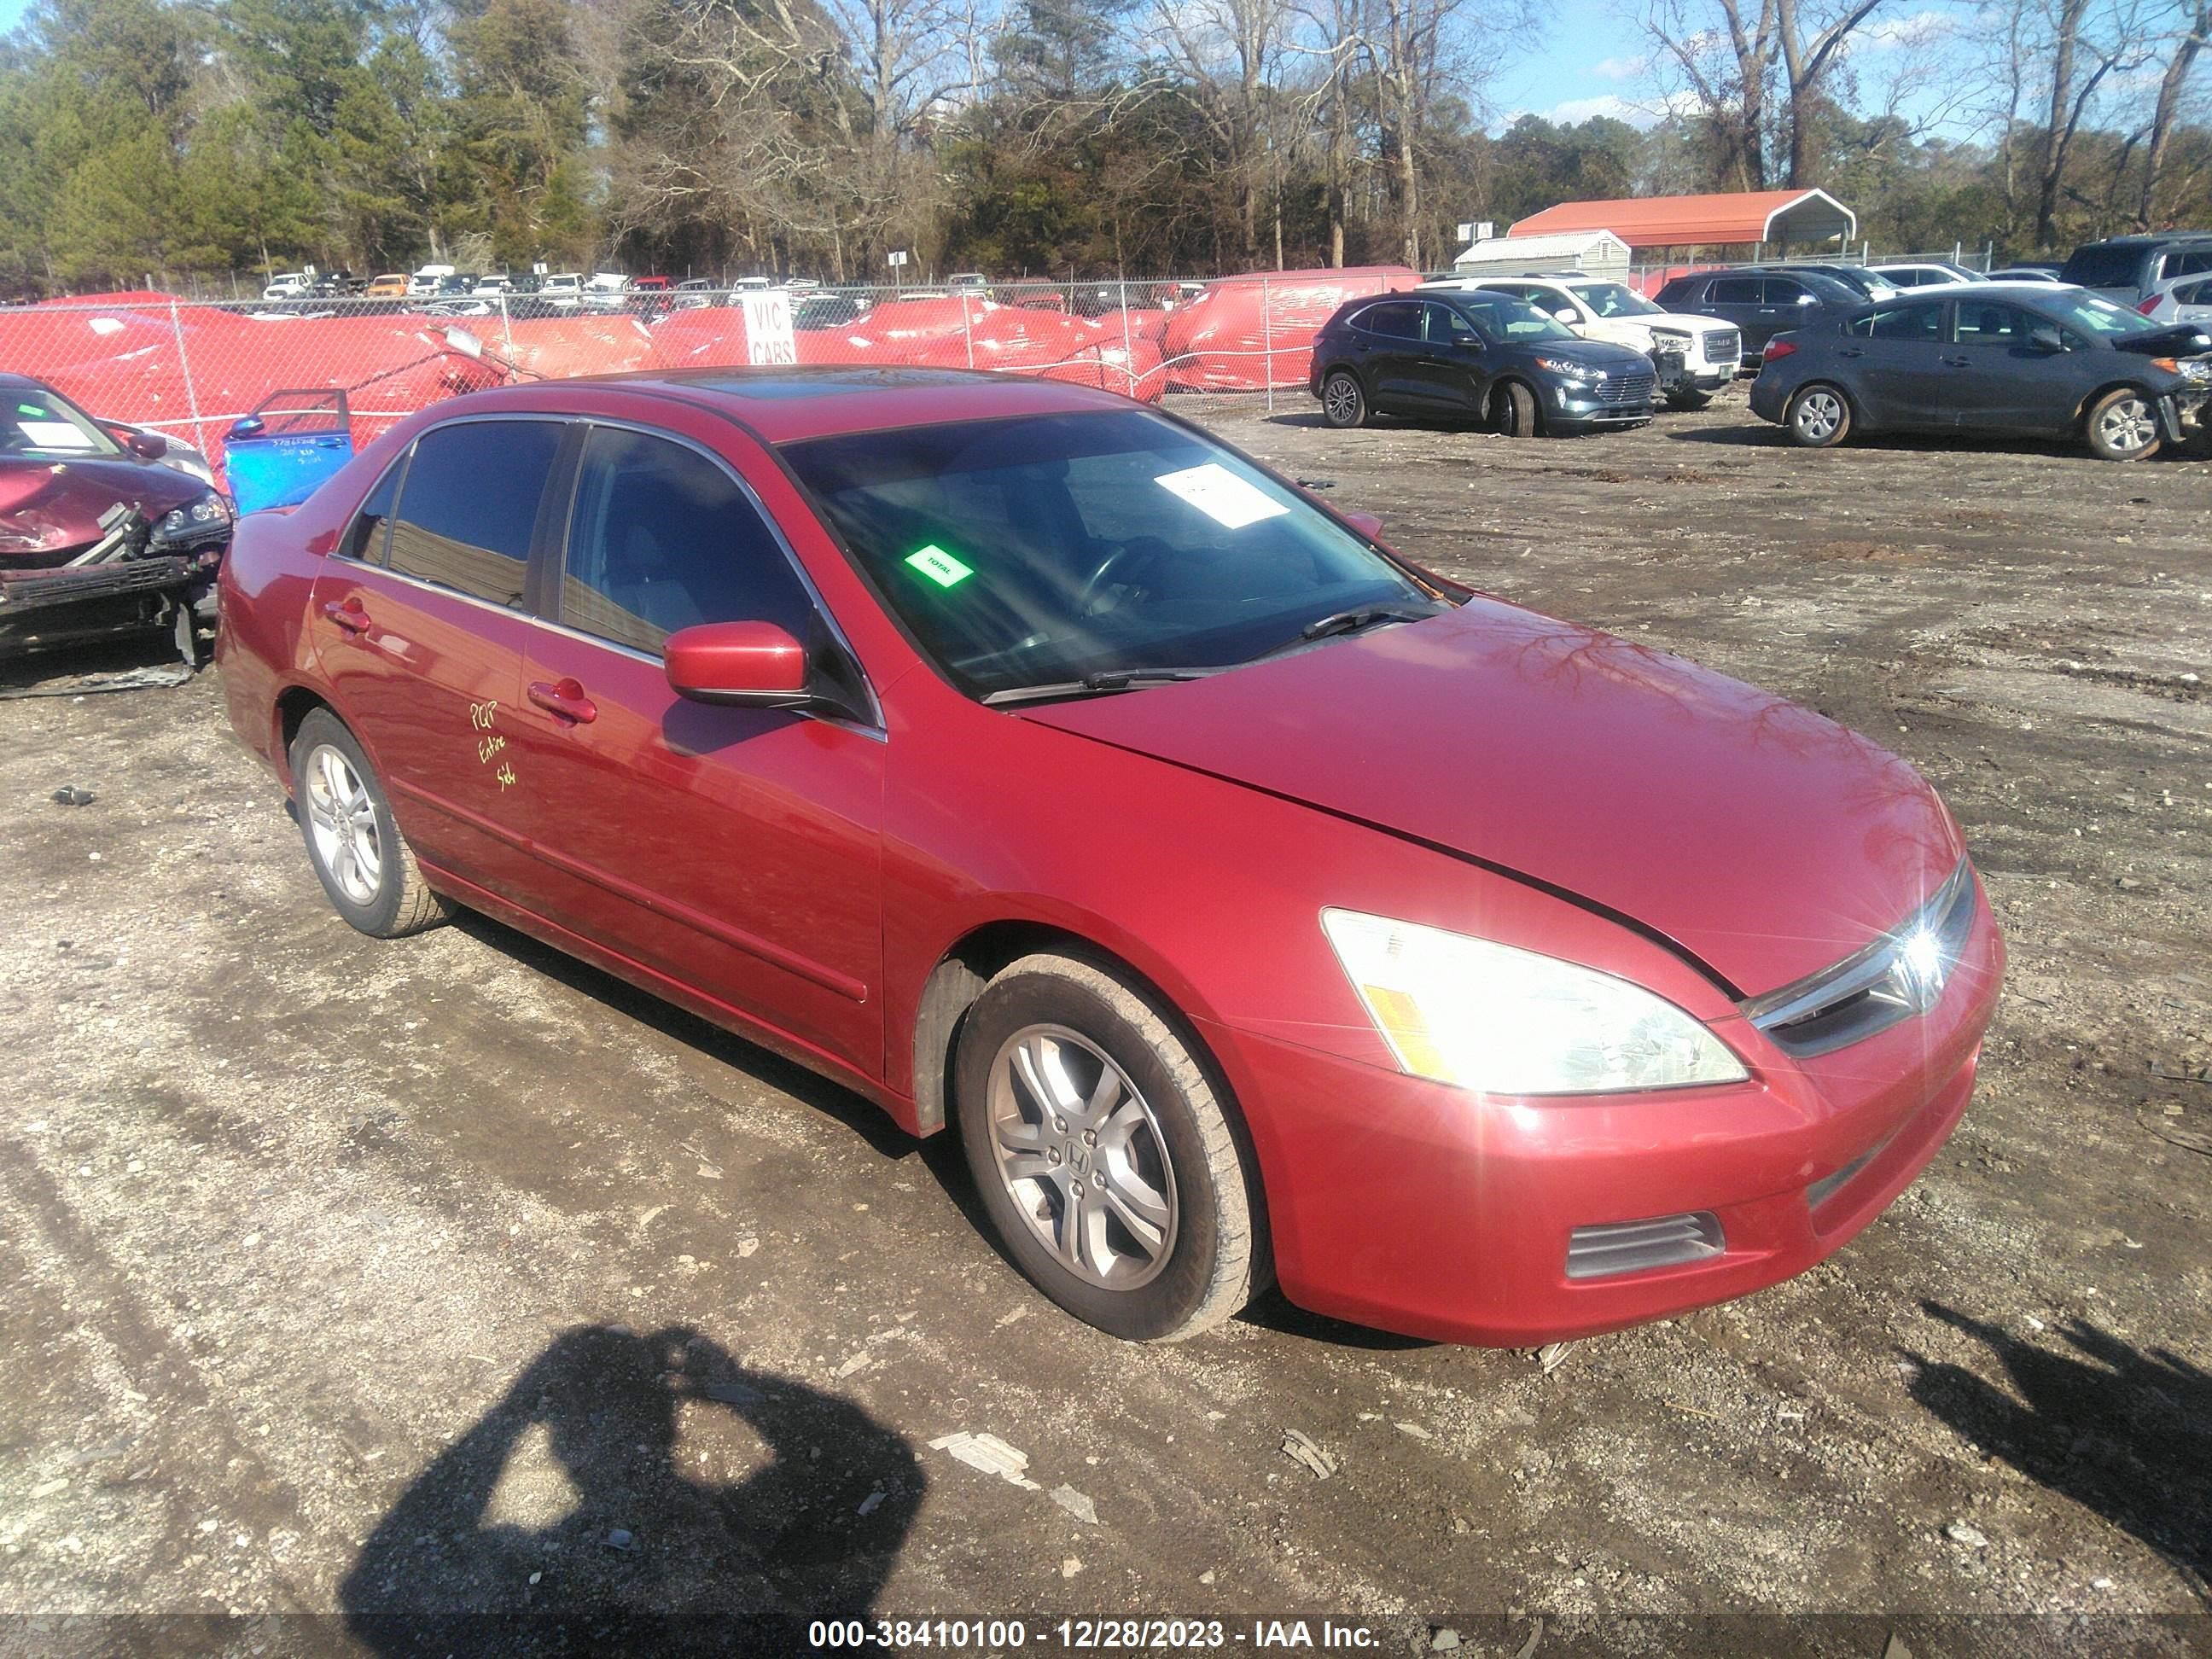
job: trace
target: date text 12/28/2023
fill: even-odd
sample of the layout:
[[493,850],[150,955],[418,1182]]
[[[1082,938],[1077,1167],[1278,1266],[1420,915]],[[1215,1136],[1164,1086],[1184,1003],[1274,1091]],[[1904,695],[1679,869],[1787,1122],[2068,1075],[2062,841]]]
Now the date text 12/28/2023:
[[1234,1622],[1217,1619],[1084,1617],[1036,1623],[999,1619],[815,1620],[809,1628],[809,1643],[815,1650],[866,1649],[901,1652],[937,1650],[1001,1653],[1028,1649],[1048,1653],[1109,1651],[1192,1651],[1242,1647],[1260,1650],[1370,1650],[1380,1646],[1381,1637],[1372,1627],[1356,1621],[1334,1619],[1258,1618]]

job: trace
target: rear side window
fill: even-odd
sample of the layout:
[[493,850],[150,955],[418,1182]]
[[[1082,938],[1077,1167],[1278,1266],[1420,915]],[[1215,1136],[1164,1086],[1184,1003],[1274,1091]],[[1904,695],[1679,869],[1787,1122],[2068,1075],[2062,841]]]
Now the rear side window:
[[1934,343],[1939,339],[1942,307],[1936,303],[1888,307],[1854,319],[1849,325],[1849,332],[1862,337]]
[[2183,251],[2179,250],[2167,253],[2164,258],[2160,275],[2162,280],[2212,271],[2212,247],[2197,247]]
[[1419,337],[1419,307],[1412,303],[1388,303],[1373,306],[1358,314],[1353,320],[1357,325],[1369,332],[1392,337],[1412,339]]
[[388,562],[393,570],[493,603],[519,606],[523,596],[528,554],[540,501],[564,428],[550,421],[496,421],[462,423],[432,429],[418,439],[391,530]]
[[364,501],[338,550],[342,556],[379,565],[384,562],[386,530],[408,458],[404,453],[381,476]]
[[744,492],[723,469],[695,450],[662,438],[614,428],[595,428],[586,445],[571,516],[560,617],[568,626],[656,655],[670,632],[712,622],[766,621],[805,639],[813,603],[766,523]]
[[2183,286],[2173,291],[2176,303],[2186,305],[2212,305],[2212,282],[2201,282]]
[[1718,278],[1712,283],[1708,294],[1708,302],[1715,304],[1757,305],[1762,302],[1761,282],[1757,277]]

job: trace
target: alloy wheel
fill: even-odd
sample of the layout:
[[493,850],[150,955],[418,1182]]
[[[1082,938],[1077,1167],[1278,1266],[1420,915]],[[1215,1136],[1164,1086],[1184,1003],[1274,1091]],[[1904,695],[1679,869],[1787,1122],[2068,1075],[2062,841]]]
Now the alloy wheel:
[[1092,1042],[1063,1025],[1039,1024],[1022,1028],[1004,1042],[992,1064],[987,1096],[990,1136],[999,1175],[1020,1217],[1065,1269],[1092,1285],[1130,1291],[1150,1281],[1166,1267],[1176,1243],[1179,1211],[1175,1179],[1161,1128],[1150,1104],[1126,1072]]
[[2157,422],[2149,404],[2140,397],[2130,397],[2114,401],[2105,407],[2098,416],[2098,433],[2104,446],[2114,454],[2125,456],[2137,454],[2150,446],[2157,437]]
[[1324,388],[1324,409],[1331,422],[1340,426],[1350,425],[1355,422],[1359,411],[1360,393],[1357,384],[1347,375],[1340,374],[1331,377]]
[[333,744],[321,744],[310,752],[305,771],[305,802],[317,856],[349,901],[363,907],[374,902],[381,886],[385,862],[373,799],[345,755]]

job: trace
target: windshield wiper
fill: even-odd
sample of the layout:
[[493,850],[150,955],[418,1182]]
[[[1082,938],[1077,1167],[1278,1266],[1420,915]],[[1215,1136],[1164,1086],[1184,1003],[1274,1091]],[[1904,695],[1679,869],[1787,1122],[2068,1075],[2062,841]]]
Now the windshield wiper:
[[1322,639],[1352,634],[1386,623],[1412,623],[1437,613],[1432,609],[1416,608],[1408,605],[1371,605],[1331,613],[1305,625],[1297,635],[1263,651],[1254,660],[1281,654]]
[[1073,697],[1136,689],[1152,684],[1193,680],[1221,672],[1218,667],[1186,667],[1129,668],[1096,671],[1075,680],[1009,688],[986,695],[981,701],[986,706],[999,706],[1056,697]]

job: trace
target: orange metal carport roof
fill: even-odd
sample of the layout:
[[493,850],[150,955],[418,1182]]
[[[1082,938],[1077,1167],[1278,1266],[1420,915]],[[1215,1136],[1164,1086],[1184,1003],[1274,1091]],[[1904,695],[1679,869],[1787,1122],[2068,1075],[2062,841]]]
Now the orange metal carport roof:
[[1816,189],[1741,192],[1563,203],[1513,223],[1511,235],[1605,229],[1634,246],[1684,246],[1850,238],[1856,234],[1856,216],[1824,191]]

